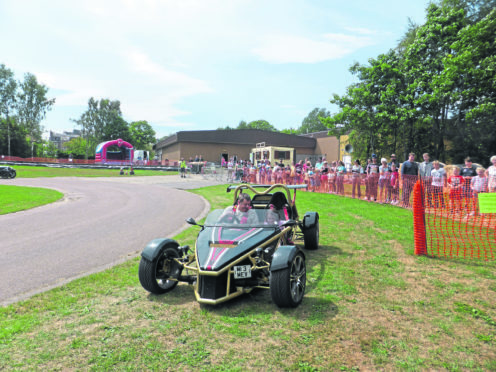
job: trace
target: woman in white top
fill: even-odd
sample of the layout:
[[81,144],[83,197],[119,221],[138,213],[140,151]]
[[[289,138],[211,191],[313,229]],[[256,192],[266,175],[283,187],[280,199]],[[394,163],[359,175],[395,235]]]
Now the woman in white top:
[[379,167],[379,178],[378,182],[379,188],[379,203],[383,203],[385,200],[385,188],[387,181],[388,172],[389,168],[387,164],[387,160],[384,158],[381,159],[381,164]]
[[444,168],[440,168],[440,164],[437,160],[432,163],[433,167],[430,175],[432,179],[431,184],[431,190],[426,190],[431,192],[433,197],[435,207],[439,208],[440,205],[443,209],[445,205],[444,201],[443,188],[447,186],[447,181],[446,172]]
[[363,168],[360,163],[359,159],[356,159],[354,164],[351,169],[352,173],[352,198],[355,198],[356,193],[358,197],[360,200],[361,196],[361,180],[363,172]]
[[495,155],[490,158],[490,160],[493,165],[487,168],[486,173],[486,174],[488,178],[488,192],[496,192],[496,155]]

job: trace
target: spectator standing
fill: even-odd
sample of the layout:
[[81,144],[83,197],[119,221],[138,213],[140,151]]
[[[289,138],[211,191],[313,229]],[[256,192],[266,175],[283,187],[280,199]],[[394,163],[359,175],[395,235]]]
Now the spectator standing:
[[315,184],[314,173],[312,167],[309,167],[307,168],[306,177],[308,188],[308,190],[314,192],[315,190]]
[[471,179],[477,175],[476,168],[473,164],[471,159],[469,156],[465,158],[465,163],[460,172],[460,174],[464,179],[462,190],[462,199],[465,199],[466,205],[470,206],[473,194],[471,190]]
[[264,162],[260,165],[259,170],[259,180],[260,184],[266,184],[266,166]]
[[368,178],[368,172],[369,166],[372,162],[371,158],[368,158],[367,160],[367,164],[364,169],[364,172],[365,194],[364,200],[369,200],[370,190]]
[[453,174],[448,178],[449,198],[450,202],[450,212],[453,213],[461,209],[461,200],[462,190],[464,179],[460,174],[460,169],[457,165],[453,170]]
[[471,179],[471,190],[473,194],[474,202],[474,206],[473,204],[474,210],[468,215],[470,216],[477,215],[478,205],[478,193],[484,193],[488,191],[488,179],[485,173],[485,169],[479,166],[476,171],[478,175]]
[[323,162],[322,164],[322,157],[319,157],[319,159],[316,163],[315,166],[315,170],[320,170],[322,166]]
[[401,176],[403,185],[402,192],[402,206],[406,208],[410,207],[410,198],[413,188],[418,177],[418,165],[415,161],[415,153],[410,153],[407,161],[404,162],[401,167]]
[[376,201],[377,199],[378,184],[379,174],[379,164],[377,164],[377,156],[374,154],[372,154],[372,161],[367,167],[366,171],[367,175],[367,179],[369,187],[369,192],[367,196],[367,200],[372,201],[370,200]]
[[488,178],[488,192],[496,192],[496,155],[495,155],[490,158],[490,160],[493,165],[492,165],[486,170],[486,174]]
[[344,178],[346,171],[346,169],[343,161],[339,161],[339,165],[337,169],[337,175],[336,179],[337,189],[337,193],[341,195],[344,195]]
[[432,207],[432,201],[431,194],[432,196],[431,184],[430,179],[433,166],[430,161],[430,157],[428,153],[423,153],[423,162],[419,164],[419,176],[421,180],[427,195],[427,202],[429,207]]
[[384,158],[381,159],[381,164],[379,167],[379,178],[378,182],[379,188],[379,203],[384,203],[386,200],[386,187],[388,175],[389,168],[387,164],[387,160]]
[[391,154],[391,160],[388,164],[388,166],[391,170],[392,164],[395,164],[397,170],[400,169],[400,165],[397,159],[396,160],[396,156],[393,152],[393,154]]
[[316,167],[315,172],[314,178],[315,180],[315,189],[317,192],[321,192],[321,188],[320,190],[321,184],[321,169],[317,169]]
[[301,184],[303,181],[303,170],[304,172],[303,160],[301,160],[295,165],[295,169],[297,180],[297,184]]
[[391,196],[390,196],[392,200],[391,204],[396,206],[399,202],[399,174],[398,169],[396,165],[396,163],[392,163],[391,166],[391,175],[390,184]]
[[272,170],[270,165],[266,165],[266,175],[267,183],[270,184],[272,183]]
[[327,161],[325,160],[323,163],[321,170],[321,182],[322,192],[323,192],[327,193],[329,190],[328,178],[329,170],[329,166]]
[[272,170],[272,177],[274,181],[275,185],[276,184],[280,183],[279,178],[279,168],[280,168],[278,163],[276,161]]
[[351,169],[352,175],[352,198],[356,198],[355,197],[356,194],[360,200],[361,197],[361,180],[363,173],[363,168],[360,163],[360,159],[356,159]]
[[182,159],[181,157],[180,168],[180,172],[181,178],[186,178],[186,162],[183,157]]
[[435,207],[438,208],[440,207],[443,208],[445,207],[444,199],[443,188],[447,186],[446,170],[440,167],[440,164],[438,160],[436,160],[432,163],[433,167],[431,171],[431,193],[433,197]]
[[336,176],[335,167],[331,166],[330,168],[329,166],[328,177],[328,187],[329,193],[335,193],[336,191],[335,187],[336,183]]
[[227,164],[227,182],[233,182],[233,181],[234,163],[232,157]]

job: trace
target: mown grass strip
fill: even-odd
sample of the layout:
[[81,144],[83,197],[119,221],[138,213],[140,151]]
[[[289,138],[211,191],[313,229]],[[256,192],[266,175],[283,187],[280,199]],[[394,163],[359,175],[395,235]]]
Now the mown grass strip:
[[[17,174],[17,178],[27,178],[50,177],[134,177],[130,175],[120,175],[120,169],[98,168],[100,169],[70,167],[64,168],[40,166],[13,166],[16,170]],[[134,169],[135,176],[177,175],[179,172],[156,170],[150,170]]]
[[39,206],[51,203],[60,199],[64,196],[63,193],[49,189],[33,187],[24,187],[8,185],[0,185],[0,214],[5,214],[30,209]]

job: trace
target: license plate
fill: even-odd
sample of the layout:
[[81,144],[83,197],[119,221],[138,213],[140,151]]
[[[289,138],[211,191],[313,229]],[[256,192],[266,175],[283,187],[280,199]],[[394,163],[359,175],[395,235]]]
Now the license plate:
[[234,278],[236,279],[251,278],[251,266],[249,265],[243,265],[241,266],[234,266]]

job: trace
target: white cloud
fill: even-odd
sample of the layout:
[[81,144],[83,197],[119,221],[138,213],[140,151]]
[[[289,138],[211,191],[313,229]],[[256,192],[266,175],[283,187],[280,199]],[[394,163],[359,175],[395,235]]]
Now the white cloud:
[[374,41],[368,37],[342,34],[324,34],[316,40],[300,36],[290,35],[268,35],[262,42],[261,46],[253,49],[253,53],[263,61],[271,63],[281,64],[286,63],[315,63],[342,58],[362,47],[374,44]]
[[167,69],[152,61],[150,57],[144,53],[137,51],[132,51],[123,54],[123,57],[127,58],[130,64],[132,70],[142,76],[154,85],[162,86],[162,89],[170,91],[172,96],[180,97],[202,93],[208,93],[213,91],[208,85],[208,84],[201,80],[193,78],[183,73]]

